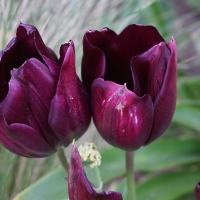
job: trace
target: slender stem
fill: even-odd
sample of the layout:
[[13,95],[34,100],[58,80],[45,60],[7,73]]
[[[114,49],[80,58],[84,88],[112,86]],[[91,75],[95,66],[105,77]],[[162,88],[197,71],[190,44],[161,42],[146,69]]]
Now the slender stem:
[[130,151],[126,151],[126,170],[127,186],[128,193],[127,196],[127,200],[136,200],[135,184],[134,173],[134,152]]
[[57,152],[57,155],[60,162],[63,168],[68,175],[68,171],[69,165],[63,150],[62,148],[59,148]]

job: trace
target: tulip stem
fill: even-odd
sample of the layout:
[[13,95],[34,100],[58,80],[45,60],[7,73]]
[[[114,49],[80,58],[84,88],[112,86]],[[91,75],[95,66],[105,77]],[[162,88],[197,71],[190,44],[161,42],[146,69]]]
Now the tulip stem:
[[132,151],[126,151],[126,171],[127,187],[127,200],[136,200],[135,184],[134,173],[134,152]]
[[60,162],[63,168],[68,175],[68,173],[69,165],[66,157],[63,149],[61,148],[59,148],[57,152],[57,155]]

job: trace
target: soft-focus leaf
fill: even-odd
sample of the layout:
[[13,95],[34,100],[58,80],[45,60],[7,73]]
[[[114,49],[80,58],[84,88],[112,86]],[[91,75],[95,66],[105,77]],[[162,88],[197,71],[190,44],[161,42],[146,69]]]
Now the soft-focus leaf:
[[200,141],[192,139],[182,140],[183,139],[173,138],[165,138],[158,140],[151,144],[138,150],[135,154],[135,169],[137,170],[152,171],[162,170],[166,168],[183,165],[195,163],[200,161]]
[[[168,168],[183,165],[191,164],[200,161],[200,141],[192,139],[183,140],[175,138],[169,139],[164,138],[154,142],[147,146],[141,148],[135,152],[135,170],[150,171],[162,170]],[[102,179],[104,183],[109,181],[117,176],[123,175],[125,172],[125,166],[124,151],[115,148],[104,149],[101,153],[102,157],[102,162],[100,168],[99,166]],[[109,169],[109,174],[108,172]]]
[[199,131],[200,131],[200,125],[199,127],[200,119],[200,109],[190,106],[178,105],[177,106],[173,119],[173,121],[181,125],[186,126],[194,130]]
[[[186,171],[172,172],[164,174],[159,175],[139,185],[137,189],[137,199],[140,200],[146,200],[144,199],[153,200],[176,200],[182,196],[184,196],[194,191],[194,186],[199,180],[200,175],[200,171],[196,171],[188,170]],[[194,200],[196,198],[194,198],[190,200]]]
[[67,181],[66,181],[63,179],[67,176],[66,175],[64,171],[61,167],[58,168],[47,175],[43,178],[39,180],[34,184],[29,187],[17,195],[14,199],[15,200],[34,200],[32,199],[39,200],[64,200],[68,198],[67,185]]
[[183,78],[179,79],[177,87],[178,91],[178,94],[179,100],[188,99],[198,100],[200,104],[200,89],[199,91],[200,85],[200,77],[198,76],[196,77],[191,77]]

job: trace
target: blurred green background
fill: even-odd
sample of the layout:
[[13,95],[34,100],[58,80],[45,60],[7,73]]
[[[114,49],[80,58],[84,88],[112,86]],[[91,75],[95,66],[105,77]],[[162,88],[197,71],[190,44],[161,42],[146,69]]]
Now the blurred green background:
[[[194,188],[197,182],[200,181],[200,0],[194,0],[108,0],[61,0],[57,1],[51,0],[0,0],[0,49],[4,49],[6,45],[15,35],[16,28],[21,20],[24,23],[29,23],[37,27],[42,36],[44,42],[58,54],[60,45],[72,39],[75,43],[76,51],[76,65],[78,74],[80,75],[80,67],[82,52],[82,38],[85,32],[90,29],[100,29],[104,27],[108,27],[119,33],[128,25],[133,23],[148,24],[154,25],[159,31],[168,43],[172,36],[175,38],[178,49],[178,98],[176,111],[170,126],[163,136],[152,144],[142,148],[136,152],[135,163],[138,200],[194,200]],[[66,175],[59,166],[59,162],[56,155],[40,159],[29,159],[15,155],[7,151],[4,147],[0,146],[0,200],[6,200],[13,199],[14,196],[29,186],[33,186],[22,194],[18,199],[25,200],[33,199],[40,200],[57,200],[68,199],[67,194],[67,183],[64,179]],[[100,169],[105,190],[115,190],[119,191],[124,195],[126,192],[124,180],[125,167],[124,166],[124,152],[109,146],[98,134],[92,123],[87,132],[76,144],[79,144],[85,141],[94,141],[102,152],[102,165]],[[67,157],[69,153],[69,148],[65,149]],[[42,180],[39,179],[44,176]]]

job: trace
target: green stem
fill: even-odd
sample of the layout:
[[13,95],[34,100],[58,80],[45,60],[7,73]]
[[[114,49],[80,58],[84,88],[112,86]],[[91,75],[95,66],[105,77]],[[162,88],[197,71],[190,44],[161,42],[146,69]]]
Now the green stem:
[[136,200],[135,184],[134,175],[134,163],[133,165],[134,157],[134,153],[131,151],[126,151],[126,171],[127,187],[128,192],[127,196],[127,200]]
[[68,171],[69,165],[67,161],[66,157],[62,148],[59,148],[57,152],[57,155],[60,162],[63,168],[68,175]]

